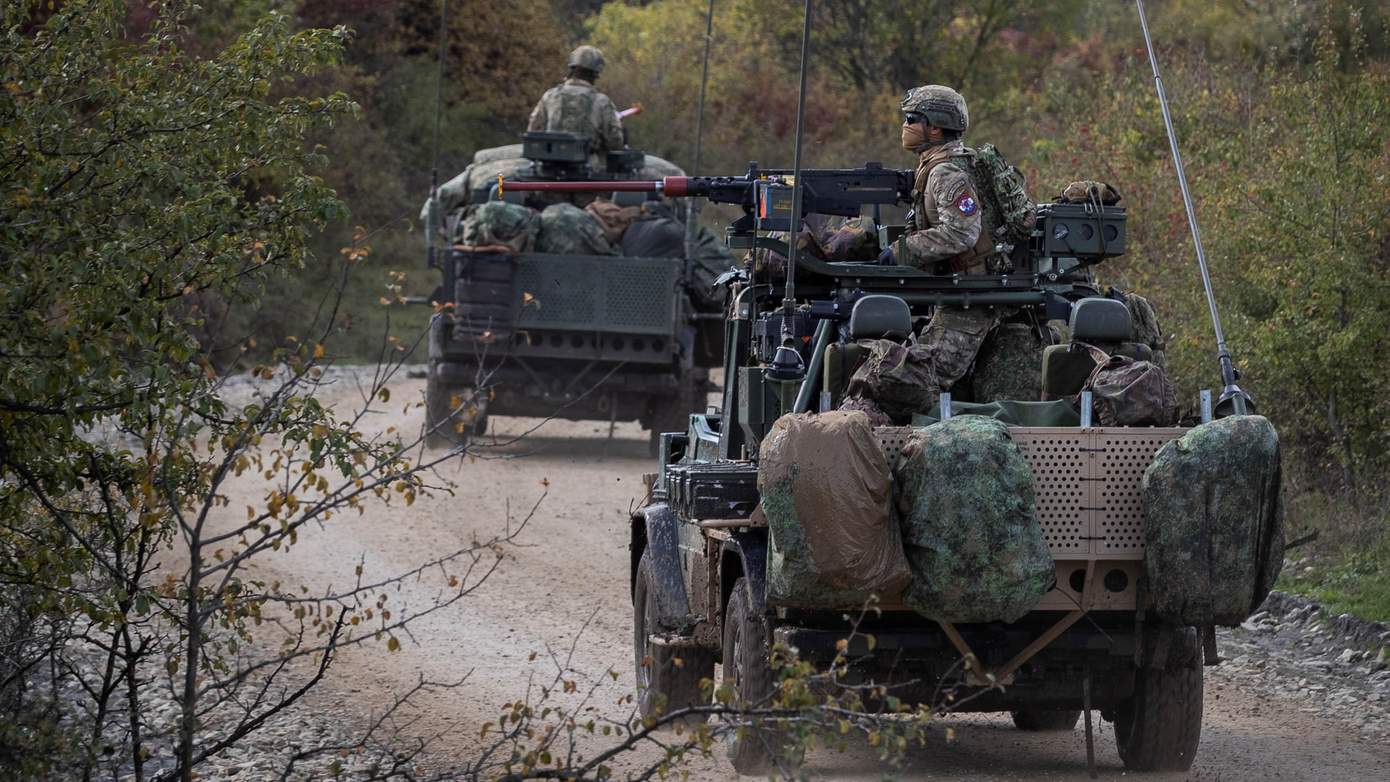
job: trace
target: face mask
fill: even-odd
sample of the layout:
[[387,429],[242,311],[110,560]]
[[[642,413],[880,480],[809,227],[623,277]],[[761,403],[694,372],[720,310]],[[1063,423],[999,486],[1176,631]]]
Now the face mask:
[[902,127],[902,145],[906,150],[915,152],[921,148],[926,142],[926,134],[924,126],[921,123],[909,124],[904,123]]

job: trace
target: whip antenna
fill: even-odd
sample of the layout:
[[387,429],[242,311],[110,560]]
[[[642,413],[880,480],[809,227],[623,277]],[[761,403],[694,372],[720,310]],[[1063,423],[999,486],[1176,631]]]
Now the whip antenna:
[[798,238],[802,214],[801,201],[802,188],[801,171],[809,47],[812,13],[812,0],[805,0],[804,17],[794,151],[792,200],[789,230],[790,239],[787,259],[784,298],[782,304],[781,346],[776,351],[770,369],[770,374],[777,379],[798,379],[805,376],[805,365],[795,347],[795,336],[792,329],[792,319],[795,312],[795,271],[798,259]]
[[[799,244],[797,240],[802,216],[802,185],[801,174],[809,47],[812,15],[812,0],[805,0],[803,34],[801,48],[801,58],[794,151],[792,209],[790,220],[790,242],[784,299],[784,312],[788,317],[792,314],[795,304],[795,293],[794,280]],[[784,337],[791,338],[789,322],[784,319]]]
[[440,230],[441,215],[438,194],[439,186],[438,168],[440,149],[440,132],[442,108],[442,81],[447,40],[447,0],[441,0],[440,5],[439,34],[439,44],[437,54],[437,63],[434,128],[433,132],[431,181],[426,223],[427,257],[428,268],[437,267],[436,250],[437,235]]
[[[702,72],[697,108],[695,142],[692,167],[690,173],[691,177],[699,175],[701,166],[703,125],[712,38],[712,28],[714,9],[714,0],[709,0],[707,12]],[[698,219],[700,208],[700,199],[694,199],[687,205],[686,240],[686,249],[687,259],[692,259],[698,231]]]
[[1247,405],[1252,404],[1250,398],[1237,384],[1238,374],[1226,344],[1193,203],[1187,181],[1175,130],[1171,117],[1152,41],[1142,0],[1135,0],[1148,56],[1152,69],[1158,97],[1198,262],[1216,340],[1218,357],[1223,386],[1220,402],[1230,400],[1237,415],[1247,414]]

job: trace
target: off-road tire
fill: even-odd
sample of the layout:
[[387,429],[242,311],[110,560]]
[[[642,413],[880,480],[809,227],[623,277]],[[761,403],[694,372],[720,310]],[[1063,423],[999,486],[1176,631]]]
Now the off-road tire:
[[452,398],[456,393],[466,395],[470,393],[469,389],[455,389],[448,386],[439,377],[436,369],[433,365],[428,369],[426,388],[426,419],[425,442],[426,446],[439,449],[462,448],[468,445],[472,427],[466,425],[460,430],[456,421],[451,420],[452,408]]
[[1033,709],[1021,709],[1010,712],[1012,719],[1016,728],[1022,731],[1032,732],[1070,731],[1074,730],[1081,716],[1081,710]]
[[[737,704],[755,708],[768,708],[777,687],[770,662],[769,635],[766,617],[754,611],[749,595],[747,579],[739,578],[734,585],[725,612],[723,631],[723,672],[721,685],[730,689]],[[775,755],[785,744],[785,734],[777,730],[751,727],[743,730],[743,736],[734,731],[726,735],[727,754],[735,770],[742,776],[767,776],[777,767],[779,759]],[[781,764],[789,769],[799,765],[800,753],[793,752],[780,758]]]
[[1200,740],[1203,698],[1203,670],[1197,634],[1195,628],[1176,628],[1162,631],[1174,633],[1166,664],[1162,668],[1142,667],[1136,674],[1134,695],[1116,709],[1114,726],[1118,751],[1126,768],[1133,771],[1187,771],[1194,760]]
[[[644,551],[640,559],[634,585],[633,600],[634,654],[639,712],[642,719],[653,718],[705,703],[707,694],[701,690],[701,681],[713,679],[715,659],[713,652],[697,647],[684,649],[679,656],[680,664],[661,664],[652,652],[649,635],[657,629],[656,605],[652,590],[654,582],[653,567],[649,553]],[[704,721],[705,717],[691,715],[677,721],[690,726]],[[676,721],[671,721],[665,727],[675,727]]]

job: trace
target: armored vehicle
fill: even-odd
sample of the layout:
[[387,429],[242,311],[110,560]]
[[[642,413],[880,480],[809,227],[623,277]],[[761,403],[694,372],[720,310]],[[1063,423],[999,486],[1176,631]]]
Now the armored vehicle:
[[[575,252],[545,252],[529,243],[466,245],[463,233],[470,213],[491,202],[523,204],[536,212],[562,200],[581,205],[594,198],[552,198],[499,188],[498,181],[581,181],[592,177],[584,138],[565,133],[527,133],[523,144],[480,150],[466,171],[438,189],[447,247],[432,253],[431,265],[439,269],[443,279],[431,298],[439,310],[430,327],[427,384],[427,441],[434,446],[455,445],[485,431],[492,415],[515,415],[615,422],[637,420],[650,430],[653,454],[660,431],[682,427],[689,412],[702,410],[709,387],[709,367],[718,362],[718,316],[702,315],[695,276],[712,264],[709,258],[688,259],[679,238],[657,257]],[[608,155],[607,179],[680,174],[674,164],[627,148]],[[618,192],[606,194],[616,206],[640,206],[659,197]]]
[[[757,263],[729,282],[722,401],[719,412],[695,412],[679,430],[662,434],[650,500],[632,515],[630,576],[634,611],[634,655],[644,717],[698,704],[717,663],[741,702],[766,703],[777,695],[769,651],[780,646],[816,663],[829,664],[847,638],[855,681],[886,685],[902,701],[942,705],[940,693],[950,693],[958,710],[1009,712],[1021,730],[1070,730],[1093,709],[1113,723],[1121,758],[1131,770],[1186,769],[1197,751],[1202,717],[1203,660],[1216,661],[1212,625],[1241,621],[1264,598],[1280,559],[1277,447],[1262,417],[1223,418],[1204,392],[1201,415],[1180,426],[1099,426],[1092,419],[1093,348],[1152,360],[1151,347],[1133,343],[1130,309],[1093,288],[1090,268],[1124,251],[1125,211],[1113,205],[1042,205],[1032,236],[989,275],[938,274],[907,267],[796,258],[794,288],[759,276]],[[1004,330],[1030,335],[1036,358],[1024,363],[1033,397],[967,399],[971,383],[961,383],[906,425],[869,426],[860,415],[835,411],[874,344],[904,340],[939,306],[1000,307]],[[729,229],[730,246],[792,254],[772,231],[788,231],[786,172],[754,170],[747,177],[669,178],[655,185],[668,194],[702,195],[744,205],[746,214]],[[912,174],[870,165],[862,169],[800,172],[805,212],[846,216],[906,197]],[[1222,422],[1248,419],[1264,431],[1263,462],[1240,474],[1190,464],[1204,448],[1227,449]],[[747,731],[732,739],[729,755],[741,773],[764,774],[780,757],[776,734]],[[989,484],[1003,469],[951,441],[990,428],[1022,482]],[[990,582],[993,575],[1017,576],[1022,558],[990,558],[1035,535],[1043,574]],[[974,527],[1006,504],[1017,512],[1010,538],[990,539]],[[844,498],[877,481],[876,495],[857,508]],[[1219,508],[1221,496],[1255,497],[1257,507]],[[858,616],[868,600],[876,606],[852,632],[846,616]],[[870,440],[877,456],[836,443]],[[981,480],[991,486],[983,502],[969,493]],[[891,242],[902,230],[881,225],[880,242]],[[882,556],[865,540],[884,534]],[[1164,493],[1190,504],[1162,507]],[[1200,537],[1207,549],[1176,551]],[[863,582],[869,572],[887,573],[878,584]]]

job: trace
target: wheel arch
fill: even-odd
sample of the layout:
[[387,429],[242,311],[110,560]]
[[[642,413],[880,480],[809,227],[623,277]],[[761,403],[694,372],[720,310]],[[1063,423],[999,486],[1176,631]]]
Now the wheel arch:
[[745,578],[749,591],[748,597],[754,612],[761,613],[765,611],[766,534],[761,531],[735,532],[722,543],[720,555],[720,614],[722,618],[735,584],[740,577]]
[[644,552],[649,555],[652,567],[653,582],[650,586],[656,603],[658,623],[663,630],[679,630],[692,623],[681,564],[678,543],[678,518],[676,513],[663,502],[645,507],[635,512],[631,518],[630,569],[630,595],[635,594],[636,574]]

